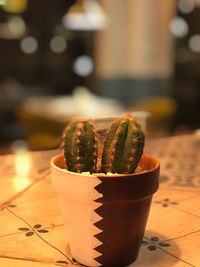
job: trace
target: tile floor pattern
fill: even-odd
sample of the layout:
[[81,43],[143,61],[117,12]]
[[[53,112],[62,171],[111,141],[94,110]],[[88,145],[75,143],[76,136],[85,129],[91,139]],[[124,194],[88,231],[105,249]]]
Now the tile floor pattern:
[[[61,151],[54,151],[25,153],[25,152],[14,155],[1,156],[0,175],[0,267],[14,267],[18,266],[23,267],[27,266],[31,267],[80,266],[71,259],[66,243],[63,221],[58,208],[57,199],[51,187],[50,178],[49,162],[51,157]],[[150,141],[147,147],[147,152],[159,158],[161,162],[161,181],[159,190],[154,197],[148,222],[138,259],[131,267],[187,267],[191,266],[196,267],[200,267],[200,208],[200,168],[198,163],[200,158],[200,141],[196,135],[174,137]]]

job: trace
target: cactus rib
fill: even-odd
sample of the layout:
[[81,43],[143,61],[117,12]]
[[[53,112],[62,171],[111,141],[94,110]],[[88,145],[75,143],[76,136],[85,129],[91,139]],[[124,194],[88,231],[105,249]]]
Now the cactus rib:
[[80,121],[72,123],[69,125],[65,132],[64,141],[64,154],[68,170],[70,171],[79,173],[84,172],[91,172],[89,173],[95,172],[96,168],[97,160],[97,141],[96,132],[93,124],[90,120]]
[[144,140],[144,135],[139,126],[136,122],[133,116],[127,115],[113,122],[110,129],[107,134],[104,145],[104,149],[102,159],[102,172],[107,173],[107,172],[118,173],[133,173],[135,170],[140,160],[141,156],[143,152]]

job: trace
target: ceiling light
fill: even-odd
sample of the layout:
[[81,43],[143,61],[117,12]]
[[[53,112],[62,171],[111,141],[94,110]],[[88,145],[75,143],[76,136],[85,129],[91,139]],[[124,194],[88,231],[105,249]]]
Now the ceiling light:
[[63,18],[63,25],[67,28],[73,30],[81,30],[85,31],[94,30],[98,30],[104,28],[106,25],[106,17],[101,6],[100,5],[96,0],[79,0],[70,8],[68,12]]

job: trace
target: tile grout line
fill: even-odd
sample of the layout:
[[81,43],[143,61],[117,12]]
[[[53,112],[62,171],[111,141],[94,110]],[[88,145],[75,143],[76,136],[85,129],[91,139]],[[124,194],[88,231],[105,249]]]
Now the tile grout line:
[[46,264],[44,263],[48,264],[55,263],[52,261],[51,263],[50,261],[48,262],[42,261],[35,259],[24,258],[16,257],[1,255],[0,254],[0,259],[10,259],[22,261],[25,261],[41,263]]
[[36,183],[36,181],[33,181],[32,183],[23,190],[19,192],[15,195],[6,201],[2,203],[0,207],[0,211],[3,211],[1,210],[5,209],[6,206],[19,197],[24,193],[34,186]]
[[175,240],[186,237],[187,236],[191,236],[189,235],[195,234],[199,232],[200,232],[200,229],[189,233],[187,233],[183,235],[169,239],[163,240],[160,242],[167,242]]
[[173,208],[180,211],[192,216],[193,216],[200,219],[200,215],[194,214],[190,212],[177,207],[178,206],[170,206]]
[[56,199],[56,195],[51,195],[53,196],[49,196],[37,199],[34,199],[27,201],[18,202],[18,204],[22,205],[20,204],[24,204],[29,203],[27,204],[31,203],[44,200],[54,198]]
[[12,211],[7,207],[6,208],[11,214],[25,223],[35,234],[35,235],[45,243],[57,251],[61,254],[67,259],[69,263],[73,264],[73,260],[72,260],[59,249],[50,243],[38,234],[38,232],[33,228],[31,224],[21,217]]
[[196,198],[200,198],[199,193],[197,194],[199,195],[189,197],[187,198],[181,199],[176,201],[179,202],[192,200]]
[[28,186],[23,190],[19,192],[15,195],[6,201],[2,203],[1,203],[0,207],[0,211],[1,211],[6,208],[6,206],[12,202],[16,199],[18,198],[26,192],[31,188],[38,183],[42,181],[46,178],[49,177],[47,176],[51,173],[50,169],[44,176],[34,181]]
[[155,246],[170,256],[182,262],[183,262],[192,267],[198,267],[182,259],[175,255],[174,255],[161,247],[154,242],[150,239],[146,237],[144,238],[146,239],[150,242]]

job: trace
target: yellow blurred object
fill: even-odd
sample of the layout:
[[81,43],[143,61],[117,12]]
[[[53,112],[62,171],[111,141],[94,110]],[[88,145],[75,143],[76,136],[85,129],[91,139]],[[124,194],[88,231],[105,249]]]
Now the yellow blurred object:
[[141,101],[134,105],[134,109],[140,110],[144,110],[150,112],[154,118],[155,118],[158,120],[168,117],[172,115],[176,112],[177,106],[175,100],[170,97],[165,97],[159,96],[157,97],[151,97],[142,101]]
[[23,125],[25,133],[27,137],[26,140],[28,144],[29,149],[34,150],[39,150],[52,149],[57,147],[60,145],[62,133],[64,128],[65,127],[67,122],[65,123],[60,123],[53,119],[48,119],[40,115],[30,113],[27,111],[23,109],[19,109],[16,113],[17,118],[19,122]]
[[162,135],[168,132],[169,128],[169,125],[175,114],[177,109],[177,105],[175,100],[171,97],[165,96],[153,96],[155,97],[150,97],[140,101],[130,108],[133,110],[143,110],[149,112],[151,115],[148,126],[149,132],[150,134],[157,135]]
[[5,0],[0,0],[0,5],[5,5]]
[[29,149],[34,150],[42,150],[58,148],[60,144],[61,140],[61,137],[55,137],[49,134],[45,133],[37,133],[33,134],[27,138],[27,141]]
[[5,0],[4,3],[5,4],[1,7],[6,11],[16,13],[21,13],[25,11],[27,6],[27,0]]
[[72,13],[84,13],[84,7],[83,0],[77,0],[69,9],[67,13],[67,14]]

